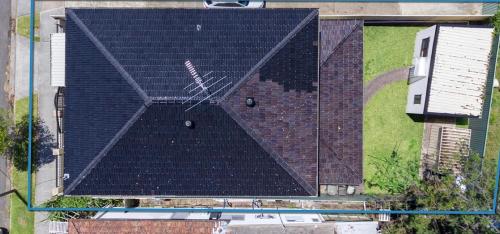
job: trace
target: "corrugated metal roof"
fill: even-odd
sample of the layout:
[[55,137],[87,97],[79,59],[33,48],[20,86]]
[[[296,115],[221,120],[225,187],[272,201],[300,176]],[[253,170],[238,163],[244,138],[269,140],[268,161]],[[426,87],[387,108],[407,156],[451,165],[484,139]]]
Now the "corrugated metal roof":
[[440,26],[438,34],[429,100],[427,111],[433,113],[443,113],[455,115],[476,116],[480,116],[484,97],[486,77],[487,79],[489,58],[492,44],[493,28],[453,27],[446,27]]
[[52,33],[50,39],[50,45],[51,67],[51,85],[58,87],[65,87],[65,60],[66,62],[65,55],[65,33]]

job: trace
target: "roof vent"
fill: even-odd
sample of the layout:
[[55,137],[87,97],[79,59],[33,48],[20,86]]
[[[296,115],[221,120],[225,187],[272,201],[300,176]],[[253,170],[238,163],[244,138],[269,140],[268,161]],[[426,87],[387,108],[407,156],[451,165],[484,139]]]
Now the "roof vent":
[[186,120],[184,123],[184,125],[188,128],[194,128],[194,122],[190,120]]
[[245,102],[248,107],[253,107],[257,104],[256,103],[253,97],[247,97]]

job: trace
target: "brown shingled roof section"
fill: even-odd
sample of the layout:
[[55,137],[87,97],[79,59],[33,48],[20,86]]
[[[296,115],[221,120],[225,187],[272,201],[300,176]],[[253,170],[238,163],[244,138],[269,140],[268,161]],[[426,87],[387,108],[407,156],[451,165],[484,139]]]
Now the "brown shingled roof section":
[[124,234],[131,233],[173,234],[207,234],[211,233],[218,223],[217,221],[211,221],[205,220],[201,221],[187,220],[107,220],[85,219],[71,219],[68,223],[68,230],[69,234],[82,234],[116,233]]
[[[316,195],[317,187],[317,133],[316,129],[317,125],[317,92],[299,92],[293,91],[285,92],[282,85],[271,81],[261,81],[257,72],[246,84],[242,85],[240,89],[229,97],[224,104],[225,109],[229,108],[228,113],[235,119],[242,119],[238,122],[257,140],[260,145],[274,156],[277,161],[281,165],[303,186],[309,186],[314,193],[310,195]],[[245,103],[246,97],[254,97],[258,105],[252,108],[247,107]]]
[[320,137],[319,176],[320,184],[341,184],[358,185],[362,183],[362,161],[363,154],[362,150],[363,104],[363,22],[358,20],[325,20],[320,23],[321,35],[321,55],[322,61],[320,69]]
[[[319,52],[317,40],[319,39],[318,28],[318,17],[316,16],[308,21],[295,36],[263,66],[240,85],[238,89],[227,97],[221,105],[246,131],[250,135],[312,196],[316,196],[318,191],[318,140],[317,136],[318,122],[318,82],[319,77],[318,64]],[[248,96],[254,98],[256,103],[255,107],[248,107],[245,102]]]

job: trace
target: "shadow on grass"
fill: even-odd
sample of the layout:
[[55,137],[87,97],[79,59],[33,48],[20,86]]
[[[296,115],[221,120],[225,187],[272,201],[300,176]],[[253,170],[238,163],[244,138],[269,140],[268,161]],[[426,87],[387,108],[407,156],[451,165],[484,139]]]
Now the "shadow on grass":
[[423,115],[410,114],[406,114],[412,119],[413,122],[423,123],[425,119]]
[[13,193],[27,206],[28,205],[26,199],[15,189],[13,189],[2,193],[0,193],[0,197],[2,197],[10,194]]

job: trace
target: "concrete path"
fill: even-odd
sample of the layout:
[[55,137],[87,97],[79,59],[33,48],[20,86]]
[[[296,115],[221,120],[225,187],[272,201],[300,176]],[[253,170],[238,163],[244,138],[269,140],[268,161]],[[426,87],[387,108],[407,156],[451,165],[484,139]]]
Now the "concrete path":
[[18,100],[28,96],[29,94],[29,39],[18,35],[16,35],[16,45],[15,74],[15,99]]
[[[35,58],[37,66],[36,75],[35,79],[37,80],[36,86],[38,91],[38,110],[40,118],[43,122],[48,134],[51,136],[52,147],[55,146],[56,127],[55,112],[55,108],[53,102],[57,89],[51,86],[50,81],[50,34],[55,33],[56,29],[55,20],[49,15],[60,15],[64,14],[63,2],[57,2],[60,4],[40,5],[41,9],[47,9],[51,7],[56,7],[56,9],[45,10],[40,13],[40,41]],[[50,151],[45,150],[39,154],[44,159],[45,163],[37,171],[35,179],[36,186],[35,197],[35,204],[39,205],[51,199],[52,197],[52,191],[56,186],[56,162]],[[35,233],[48,233],[48,229],[47,212],[35,212]]]
[[404,80],[408,78],[408,74],[409,70],[408,68],[399,68],[383,74],[378,76],[374,79],[367,84],[369,85],[364,86],[363,95],[363,106],[364,104],[365,106],[374,94],[385,86],[394,82]]

